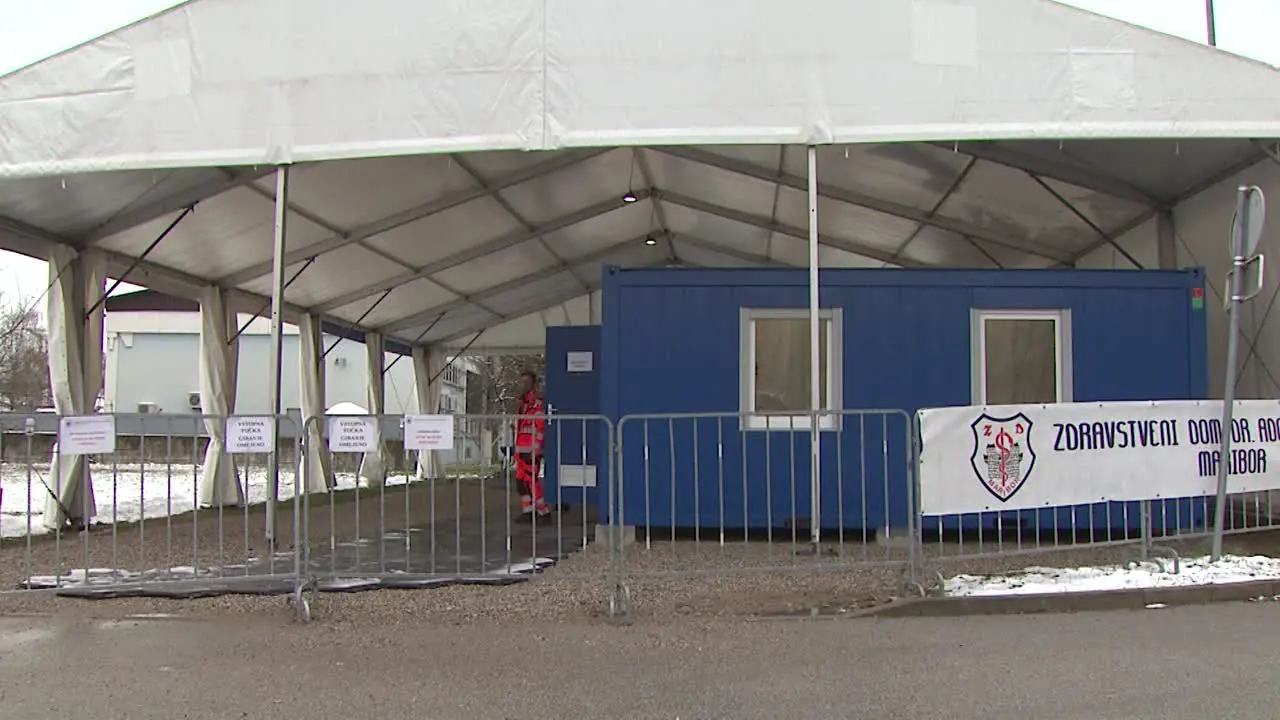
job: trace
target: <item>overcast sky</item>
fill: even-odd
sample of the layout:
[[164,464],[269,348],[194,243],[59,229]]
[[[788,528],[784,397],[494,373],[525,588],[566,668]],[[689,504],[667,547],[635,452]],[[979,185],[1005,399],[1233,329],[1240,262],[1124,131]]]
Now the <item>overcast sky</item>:
[[[169,0],[0,0],[0,75],[19,68],[179,3]],[[1280,27],[1280,0],[1215,0],[1218,47],[1280,66],[1280,45],[1275,40],[1275,30]],[[1202,42],[1206,41],[1205,0],[1059,0],[1069,4],[1174,35]],[[0,295],[10,299],[15,295],[36,299],[48,286],[46,263],[0,251]]]

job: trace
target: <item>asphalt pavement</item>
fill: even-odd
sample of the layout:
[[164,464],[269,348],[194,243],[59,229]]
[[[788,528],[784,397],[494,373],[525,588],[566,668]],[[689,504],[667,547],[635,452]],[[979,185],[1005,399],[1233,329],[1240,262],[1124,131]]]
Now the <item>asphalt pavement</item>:
[[119,620],[47,617],[0,618],[0,717],[12,720],[64,717],[121,718],[379,718],[895,718],[1176,719],[1280,717],[1280,602],[1061,615],[884,619],[641,621],[627,628],[587,622],[525,627],[510,623],[445,626],[408,621],[389,627],[365,621],[294,626],[279,618],[225,616],[204,620],[147,618]]

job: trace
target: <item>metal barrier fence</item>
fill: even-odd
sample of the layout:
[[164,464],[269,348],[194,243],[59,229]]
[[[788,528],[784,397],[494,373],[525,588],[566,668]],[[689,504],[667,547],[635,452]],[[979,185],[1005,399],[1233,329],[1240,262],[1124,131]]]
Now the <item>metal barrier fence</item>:
[[[45,590],[64,595],[98,597],[134,595],[195,596],[229,592],[295,594],[300,585],[296,554],[298,501],[291,500],[294,520],[285,522],[277,536],[288,542],[269,542],[264,533],[263,502],[275,462],[269,453],[236,453],[223,456],[229,485],[213,503],[201,487],[209,427],[225,428],[225,417],[145,414],[111,416],[112,451],[71,455],[64,446],[56,457],[49,453],[59,435],[60,418],[51,414],[0,415],[0,569],[4,592]],[[297,457],[298,425],[294,419],[283,415],[274,422],[280,442],[282,498],[294,498],[294,472],[287,459]],[[92,492],[83,492],[86,470]]]
[[[0,580],[4,587],[94,597],[130,595],[196,596],[228,592],[290,595],[305,620],[313,593],[371,588],[513,583],[552,567],[554,577],[588,583],[608,597],[611,613],[629,609],[631,584],[652,579],[762,572],[875,572],[917,591],[942,564],[1131,545],[1144,556],[1211,530],[1212,499],[1191,498],[923,517],[918,504],[918,429],[912,417],[899,410],[864,410],[820,415],[819,474],[812,480],[809,417],[765,417],[728,413],[625,416],[616,426],[601,415],[552,415],[548,420],[540,477],[555,513],[546,519],[522,518],[511,428],[522,418],[512,415],[452,415],[450,451],[419,451],[406,436],[404,416],[371,417],[382,452],[349,449],[331,433],[334,418],[277,417],[278,465],[268,453],[230,453],[240,496],[203,503],[201,484],[209,426],[226,420],[207,416],[115,415],[115,451],[85,456],[94,492],[60,508],[49,450],[60,420],[51,414],[0,415]],[[1280,510],[1272,491],[1232,496],[1227,531],[1235,533],[1280,529]],[[278,466],[280,492],[274,536],[266,532],[270,477]],[[334,443],[327,468],[302,459]],[[90,522],[47,522],[58,515]]]
[[[1060,506],[1035,510],[1000,511],[920,517],[922,557],[926,562],[955,562],[991,556],[1016,556],[1131,546],[1141,560],[1154,554],[1178,557],[1173,545],[1208,538],[1213,532],[1215,500],[1210,496]],[[1280,498],[1275,491],[1228,494],[1225,533],[1231,535],[1280,530]]]
[[[473,451],[441,458],[442,451],[423,450],[406,438],[405,416],[363,417],[344,431],[333,425],[337,418],[309,418],[301,452],[308,457],[318,441],[332,451],[335,465],[345,459],[354,467],[358,457],[369,458],[363,440],[340,437],[342,433],[361,435],[360,425],[374,423],[382,441],[397,444],[399,466],[414,469],[401,477],[317,496],[315,492],[304,494],[304,583],[309,592],[381,588],[421,588],[452,584],[508,584],[544,570],[586,550],[595,539],[598,497],[607,497],[613,451],[613,424],[603,416],[557,414],[549,417],[461,414],[451,416],[455,450],[463,437]],[[538,475],[547,503],[558,510],[545,518],[520,512],[521,485],[511,444],[513,425],[524,419],[548,421]],[[612,568],[606,553],[596,553],[556,570],[556,577],[606,583]],[[305,466],[304,481],[307,487],[322,488],[324,471],[316,462]]]
[[616,550],[625,584],[645,577],[701,575],[750,571],[832,571],[879,565],[899,569],[909,581],[915,552],[915,467],[911,417],[901,410],[854,410],[818,415],[819,443],[817,483],[812,475],[811,417],[763,416],[734,413],[629,415],[619,420],[616,513],[614,521],[637,539],[621,543]]
[[[227,418],[166,414],[112,415],[113,451],[81,456],[58,455],[61,464],[87,463],[93,494],[77,493],[71,507],[59,507],[52,453],[62,417],[42,412],[30,415],[0,415],[0,570],[4,587],[92,597],[135,595],[192,596],[224,593],[289,594],[296,602],[298,618],[307,619],[314,592],[383,587],[427,587],[453,583],[504,584],[521,580],[585,549],[594,540],[598,499],[608,497],[615,434],[611,422],[600,416],[557,415],[532,419],[549,420],[539,470],[547,501],[561,512],[523,521],[511,442],[517,415],[451,415],[451,448],[425,453],[406,447],[404,416],[365,417],[377,428],[376,449],[348,453],[339,442],[319,463],[306,460],[316,449],[330,450],[334,418],[276,417],[279,455],[229,452],[223,461],[234,465],[239,491],[211,504],[201,490],[210,427],[227,428]],[[607,583],[614,567],[603,551],[558,575]],[[272,469],[278,467],[278,504],[270,502]]]
[[[1195,496],[1058,505],[1040,508],[919,516],[920,564],[914,572],[921,583],[940,581],[943,574],[959,569],[971,572],[1001,572],[1024,567],[1029,556],[1063,555],[1053,563],[1068,566],[1110,564],[1164,557],[1173,560],[1166,568],[1177,572],[1181,554],[1207,552],[1201,546],[1214,532],[1215,497]],[[1280,530],[1280,491],[1267,491],[1227,494],[1224,533],[1234,535]],[[916,443],[920,442],[920,415],[915,418]],[[966,468],[957,472],[962,476],[972,471]]]

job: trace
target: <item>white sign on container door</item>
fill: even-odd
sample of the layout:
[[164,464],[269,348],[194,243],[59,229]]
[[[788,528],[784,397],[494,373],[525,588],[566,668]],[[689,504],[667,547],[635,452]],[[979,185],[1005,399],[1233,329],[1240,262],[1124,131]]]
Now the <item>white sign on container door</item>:
[[59,418],[58,451],[60,455],[76,455],[109,454],[114,452],[116,447],[116,435],[115,418],[111,415],[95,415],[91,416],[71,416]]
[[269,453],[274,451],[274,440],[276,433],[275,418],[268,416],[235,416],[227,418],[226,427],[226,445],[228,453],[241,454]]
[[[921,410],[920,501],[923,514],[934,515],[1037,508],[1102,502],[1203,496],[1215,493],[1221,442],[1221,401],[1160,401],[942,408]],[[1236,401],[1228,482],[1231,493],[1280,489],[1280,475],[1269,463],[1280,460],[1280,400]]]
[[374,452],[377,448],[377,437],[376,428],[377,418],[366,416],[335,416],[329,418],[328,427],[328,445],[331,452],[354,453]]
[[589,351],[572,351],[567,353],[567,371],[571,373],[589,373],[593,371],[593,353]]
[[404,429],[405,449],[418,451],[441,450],[452,450],[454,443],[454,417],[450,415],[406,415],[404,421]]

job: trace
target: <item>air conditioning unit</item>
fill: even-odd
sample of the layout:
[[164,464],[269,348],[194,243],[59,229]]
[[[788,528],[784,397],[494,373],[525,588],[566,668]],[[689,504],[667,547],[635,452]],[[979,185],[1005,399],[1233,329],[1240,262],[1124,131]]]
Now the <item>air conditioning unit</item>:
[[198,411],[201,407],[201,394],[197,391],[192,391],[188,393],[188,405],[190,409]]
[[136,409],[138,414],[153,414],[159,411],[158,406],[153,402],[139,402]]

